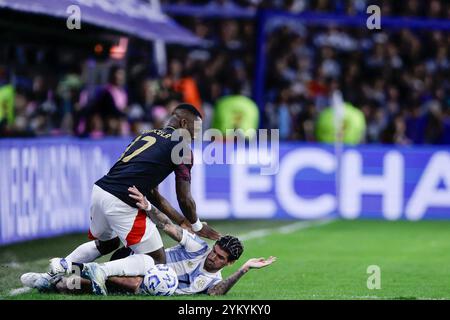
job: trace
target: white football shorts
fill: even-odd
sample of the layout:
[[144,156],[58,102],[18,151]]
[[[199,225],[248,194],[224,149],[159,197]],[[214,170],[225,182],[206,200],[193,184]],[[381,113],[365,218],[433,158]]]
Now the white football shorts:
[[162,239],[156,226],[148,217],[145,211],[130,206],[113,195],[94,184],[91,197],[89,238],[92,240],[97,239],[101,241],[106,241],[118,237],[125,246],[130,248],[137,254],[143,254],[155,251],[163,247]]

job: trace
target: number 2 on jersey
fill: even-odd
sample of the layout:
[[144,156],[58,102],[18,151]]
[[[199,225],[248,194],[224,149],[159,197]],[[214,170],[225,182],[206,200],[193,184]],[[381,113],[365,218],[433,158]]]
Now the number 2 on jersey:
[[[140,137],[131,143],[122,155],[119,160],[119,161],[126,162],[130,161],[133,158],[141,153],[145,150],[150,147],[156,142],[156,138],[151,136],[146,136],[142,138]],[[138,141],[140,141],[141,140],[146,141],[146,142],[143,146],[136,150],[128,156],[124,157],[125,153]]]

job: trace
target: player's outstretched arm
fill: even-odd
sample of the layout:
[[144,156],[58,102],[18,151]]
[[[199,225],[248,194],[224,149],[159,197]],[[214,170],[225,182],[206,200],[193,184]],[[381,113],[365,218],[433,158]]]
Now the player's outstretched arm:
[[154,206],[152,206],[141,192],[134,186],[127,190],[131,193],[128,195],[136,201],[136,205],[141,209],[146,211],[150,219],[155,223],[157,227],[165,232],[169,236],[176,241],[179,242],[182,240],[183,232],[182,228],[176,225],[163,213]]
[[168,217],[177,224],[181,226],[186,225],[190,227],[190,224],[185,217],[181,214],[174,208],[172,206],[169,201],[162,196],[159,192],[157,188],[155,188],[150,190],[149,199],[150,203],[155,206],[161,211]]
[[198,236],[206,238],[213,240],[218,240],[221,235],[216,231],[205,223],[201,223],[197,216],[196,211],[196,205],[194,200],[191,194],[191,186],[189,181],[181,179],[176,179],[176,188],[177,198],[180,208],[185,216],[189,221],[192,225],[192,229]]
[[189,221],[192,225],[196,222],[198,218],[196,212],[196,204],[191,194],[191,187],[190,182],[182,179],[176,179],[176,191],[178,203],[183,214]]
[[207,293],[210,295],[225,295],[236,283],[240,278],[252,268],[259,269],[267,266],[271,264],[276,261],[276,257],[271,256],[267,259],[263,258],[254,258],[249,260],[236,272],[226,279],[220,282],[208,289]]

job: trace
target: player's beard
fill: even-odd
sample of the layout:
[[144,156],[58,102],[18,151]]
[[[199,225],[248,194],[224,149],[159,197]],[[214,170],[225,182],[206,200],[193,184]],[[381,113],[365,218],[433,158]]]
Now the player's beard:
[[214,262],[207,258],[205,261],[205,266],[210,269],[213,269],[214,267]]

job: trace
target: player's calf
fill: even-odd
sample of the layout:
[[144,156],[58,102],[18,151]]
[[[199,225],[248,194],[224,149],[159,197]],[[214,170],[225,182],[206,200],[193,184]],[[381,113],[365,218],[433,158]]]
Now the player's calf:
[[77,270],[72,266],[76,265],[81,273],[83,267],[83,263],[92,262],[100,256],[108,254],[112,252],[117,249],[120,245],[120,239],[117,237],[110,240],[104,241],[97,240],[90,242],[85,243],[76,248],[74,251],[65,258],[54,258],[49,261],[49,265],[48,272],[52,275],[69,275],[73,273],[73,270]]

